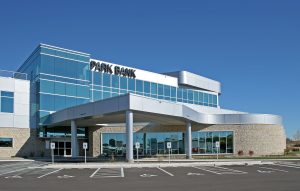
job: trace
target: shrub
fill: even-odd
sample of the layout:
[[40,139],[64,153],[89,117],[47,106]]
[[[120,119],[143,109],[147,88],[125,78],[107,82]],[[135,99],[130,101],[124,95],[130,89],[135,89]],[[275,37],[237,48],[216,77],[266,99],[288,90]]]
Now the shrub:
[[249,152],[249,156],[251,156],[251,158],[254,154],[254,151],[250,150]]
[[239,150],[238,152],[238,156],[243,156],[243,154],[244,154],[242,150]]

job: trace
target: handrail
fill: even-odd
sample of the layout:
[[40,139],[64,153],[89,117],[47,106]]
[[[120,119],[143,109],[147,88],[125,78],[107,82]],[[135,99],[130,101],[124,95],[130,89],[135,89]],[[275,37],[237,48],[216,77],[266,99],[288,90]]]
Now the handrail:
[[13,71],[5,70],[0,70],[0,77],[6,77],[18,79],[27,80],[27,75],[26,73],[22,73]]

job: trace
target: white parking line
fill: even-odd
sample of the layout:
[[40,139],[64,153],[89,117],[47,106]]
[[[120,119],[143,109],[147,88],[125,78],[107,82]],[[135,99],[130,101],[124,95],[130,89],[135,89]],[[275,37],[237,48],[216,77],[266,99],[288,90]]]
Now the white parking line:
[[19,166],[23,164],[27,164],[25,163],[10,163],[8,164],[0,165],[0,168],[4,167],[15,166]]
[[98,168],[90,177],[91,178],[102,168]]
[[207,169],[194,166],[192,167],[198,169],[209,172],[220,175],[222,174],[220,173],[208,170]]
[[294,168],[299,169],[300,167],[300,166],[287,165],[283,164],[273,164],[276,166],[280,166]]
[[12,172],[17,172],[28,169],[27,167],[25,168],[23,168],[11,171],[0,174],[0,176],[7,174],[14,173]]
[[175,176],[173,174],[159,167],[157,167],[157,168],[170,176]]
[[289,171],[278,169],[266,167],[258,167],[260,168],[272,170],[284,172],[288,172]]
[[121,177],[124,177],[124,170],[122,166],[121,171]]
[[[218,168],[226,170],[231,172],[236,173],[246,174],[248,172],[245,172],[233,169],[225,168],[226,167],[215,166],[215,168]],[[225,171],[224,173],[226,173]]]
[[52,171],[41,176],[37,177],[38,178],[42,178],[49,175],[57,172],[63,169],[61,168],[59,169],[58,169],[54,171]]

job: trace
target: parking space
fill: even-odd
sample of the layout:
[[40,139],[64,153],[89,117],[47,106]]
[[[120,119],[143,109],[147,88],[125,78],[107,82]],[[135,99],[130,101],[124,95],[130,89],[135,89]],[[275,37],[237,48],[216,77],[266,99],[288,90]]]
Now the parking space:
[[148,168],[125,168],[124,170],[125,178],[157,178],[166,176],[167,177],[171,177],[172,175],[171,173],[167,171],[162,168],[152,167],[154,168],[150,168],[146,167]]
[[90,176],[90,178],[120,178],[124,177],[124,170],[121,166],[121,168],[99,168],[94,171]]
[[[41,190],[46,188],[51,184],[51,189],[60,190],[84,190],[88,188],[108,190],[131,190],[134,188],[140,188],[146,191],[157,190],[164,188],[172,191],[185,189],[194,190],[202,189],[207,190],[240,190],[241,187],[248,187],[244,190],[297,190],[300,186],[298,179],[300,175],[300,170],[298,164],[290,163],[279,163],[271,165],[227,166],[201,166],[177,167],[166,167],[136,168],[138,167],[124,168],[120,167],[116,168],[83,168],[85,169],[75,168],[68,169],[62,168],[44,168],[42,164],[28,163],[16,163],[15,165],[5,166],[0,167],[2,174],[0,177],[1,190]],[[234,180],[235,184],[231,184]]]
[[237,166],[200,166],[178,167],[165,167],[125,168],[121,167],[115,168],[104,168],[82,169],[45,168],[42,167],[43,165],[39,163],[8,163],[0,165],[0,179],[47,179],[90,179],[91,181],[94,179],[109,179],[113,178],[136,179],[149,179],[170,178],[175,177],[182,178],[195,177],[200,179],[207,178],[214,176],[234,176],[238,177],[245,176],[251,177],[264,175],[265,176],[269,175],[280,176],[289,174],[294,175],[300,175],[300,167],[298,164],[290,163],[278,163],[270,165]]
[[18,176],[18,175],[23,173],[24,172],[31,171],[31,168],[39,167],[40,166],[45,165],[45,163],[35,162],[16,162],[12,163],[8,163],[2,164],[1,162],[0,171],[0,177],[3,176],[8,177],[6,176],[11,176],[15,175]]

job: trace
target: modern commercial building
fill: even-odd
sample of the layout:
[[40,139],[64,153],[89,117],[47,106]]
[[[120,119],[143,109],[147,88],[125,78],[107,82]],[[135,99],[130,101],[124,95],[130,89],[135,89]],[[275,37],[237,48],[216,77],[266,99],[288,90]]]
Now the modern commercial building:
[[190,158],[194,155],[237,155],[243,153],[247,155],[282,155],[286,146],[284,129],[282,123],[281,117],[267,114],[256,114],[222,109],[219,103],[221,92],[221,84],[217,81],[213,80],[185,71],[172,72],[160,74],[94,59],[89,54],[48,45],[40,44],[12,77],[0,77],[1,98],[0,129],[0,156],[50,156],[50,143],[54,142],[56,146],[54,151],[55,155],[65,157],[77,157],[83,155],[82,142],[88,142],[88,153],[89,157],[110,156],[125,156],[127,161],[132,161],[136,152],[135,143],[140,142],[139,156],[150,157],[163,155],[168,153],[167,143],[171,142],[171,153],[178,156],[182,155]]

